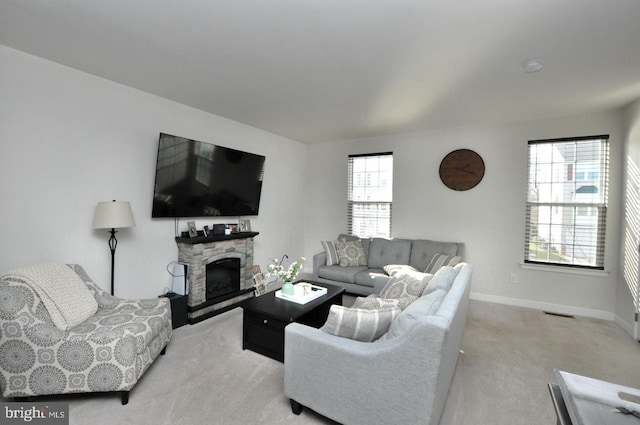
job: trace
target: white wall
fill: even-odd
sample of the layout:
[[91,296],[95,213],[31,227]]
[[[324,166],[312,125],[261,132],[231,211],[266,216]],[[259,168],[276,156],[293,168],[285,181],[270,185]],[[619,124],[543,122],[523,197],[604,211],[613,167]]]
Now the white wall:
[[[266,155],[267,161],[260,217],[251,217],[253,229],[261,233],[256,239],[256,263],[265,265],[271,257],[306,255],[306,271],[310,271],[312,255],[320,250],[320,241],[346,231],[346,164],[348,154],[394,151],[395,164],[393,236],[465,242],[465,259],[475,267],[472,291],[477,298],[611,319],[616,308],[624,310],[625,321],[629,308],[618,267],[622,185],[623,139],[628,136],[640,153],[638,114],[631,121],[634,137],[623,133],[622,113],[614,112],[498,126],[463,127],[350,141],[340,141],[307,146],[274,135],[19,52],[0,45],[0,194],[3,200],[0,209],[0,272],[39,261],[79,262],[102,287],[108,290],[110,260],[106,231],[92,230],[91,223],[96,202],[114,199],[131,201],[137,223],[135,228],[120,231],[116,262],[116,294],[125,297],[151,297],[161,293],[171,280],[164,267],[177,258],[173,220],[150,219],[158,133],[162,131]],[[605,277],[526,270],[522,269],[527,140],[610,133],[611,137],[611,171]],[[472,148],[482,155],[488,168],[481,184],[468,192],[454,192],[443,186],[437,174],[440,161],[451,149]],[[231,222],[235,219],[198,220],[198,225]],[[518,284],[508,282],[511,272],[518,276]]]
[[[303,175],[306,148],[302,144],[154,96],[11,49],[0,46],[0,232],[0,272],[37,262],[55,261],[80,263],[100,286],[108,290],[110,275],[110,257],[107,231],[91,229],[96,202],[114,199],[131,201],[137,227],[119,231],[116,258],[116,295],[124,297],[156,297],[171,281],[165,269],[167,264],[177,259],[177,249],[174,239],[174,223],[172,219],[151,219],[151,210],[158,136],[161,131],[261,154],[267,156],[260,212],[259,217],[250,217],[254,231],[260,232],[255,241],[255,263],[265,265],[269,259],[287,253],[292,257],[302,255],[304,219],[295,206],[303,197]],[[197,220],[198,229],[205,224],[237,222],[237,218]],[[180,220],[181,231],[186,229],[186,220]]]
[[[338,233],[346,231],[346,164],[348,154],[394,151],[393,236],[401,238],[422,238],[465,243],[465,260],[474,266],[472,293],[475,298],[560,312],[612,319],[615,306],[615,292],[618,270],[622,137],[620,112],[612,112],[499,126],[464,127],[416,133],[310,145],[308,151],[308,187],[313,196],[308,198],[307,222],[311,224],[305,233],[305,252],[308,258],[321,250],[320,240],[335,239]],[[607,276],[582,275],[522,269],[524,245],[525,197],[527,170],[527,140],[591,135],[610,134],[611,167],[606,260]],[[451,191],[441,183],[438,172],[440,162],[447,153],[458,148],[469,148],[478,152],[486,163],[486,172],[483,181],[473,190],[462,192]],[[509,283],[512,272],[517,275],[518,284]]]
[[635,194],[640,188],[640,175],[638,171],[640,167],[640,99],[624,109],[625,129],[625,149],[624,186],[627,191],[623,200],[624,206],[621,223],[620,245],[621,253],[620,269],[616,297],[616,320],[624,329],[633,334],[634,315],[635,311],[633,301],[633,296],[628,287],[637,285],[640,277],[640,261],[638,254],[640,240],[640,204]]

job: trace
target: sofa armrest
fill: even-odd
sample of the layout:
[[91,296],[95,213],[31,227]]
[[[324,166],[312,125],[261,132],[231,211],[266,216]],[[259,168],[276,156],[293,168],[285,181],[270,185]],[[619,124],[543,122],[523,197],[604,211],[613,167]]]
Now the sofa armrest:
[[313,272],[317,277],[319,267],[323,265],[326,265],[326,254],[323,250],[323,252],[318,253],[313,256]]
[[[320,330],[293,322],[285,328],[285,396],[340,423],[361,424],[383,424],[396,423],[413,424],[422,423],[431,416],[440,367],[442,347],[447,334],[446,321],[432,316],[431,323],[422,323],[413,331],[394,339],[382,340],[372,343],[361,342],[335,336]],[[367,395],[361,400],[353,394]]]

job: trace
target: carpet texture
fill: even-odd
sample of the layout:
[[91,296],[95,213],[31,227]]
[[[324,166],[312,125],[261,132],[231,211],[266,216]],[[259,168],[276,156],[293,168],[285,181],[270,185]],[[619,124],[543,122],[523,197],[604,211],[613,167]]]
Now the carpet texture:
[[[554,368],[640,389],[640,345],[612,322],[583,318],[569,318],[547,315],[540,311],[475,301],[471,301],[463,348],[440,425],[485,425],[554,424],[556,420],[547,388],[547,382],[555,382]],[[70,425],[134,424],[138,425],[261,424],[336,424],[305,408],[300,416],[292,415],[288,401],[283,394],[283,364],[247,350],[242,350],[242,310],[235,309],[197,324],[176,329],[165,355],[158,358],[131,392],[129,405],[121,406],[119,394],[87,394],[56,397],[56,401],[70,401]],[[365,388],[360,396],[367,397]]]

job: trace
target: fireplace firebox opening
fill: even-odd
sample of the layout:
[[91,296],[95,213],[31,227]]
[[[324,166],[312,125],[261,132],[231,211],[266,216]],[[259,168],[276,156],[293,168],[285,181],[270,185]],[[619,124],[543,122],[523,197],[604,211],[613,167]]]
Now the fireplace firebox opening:
[[206,301],[208,302],[221,297],[240,292],[241,288],[240,276],[241,266],[241,262],[239,258],[223,258],[210,263],[206,265]]

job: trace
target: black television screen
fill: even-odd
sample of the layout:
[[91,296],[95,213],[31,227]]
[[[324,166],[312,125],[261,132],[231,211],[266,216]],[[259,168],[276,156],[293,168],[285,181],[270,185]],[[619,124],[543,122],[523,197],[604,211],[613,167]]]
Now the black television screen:
[[265,161],[264,156],[176,136],[160,133],[157,160],[152,217],[196,217],[219,216],[245,216],[258,215]]

